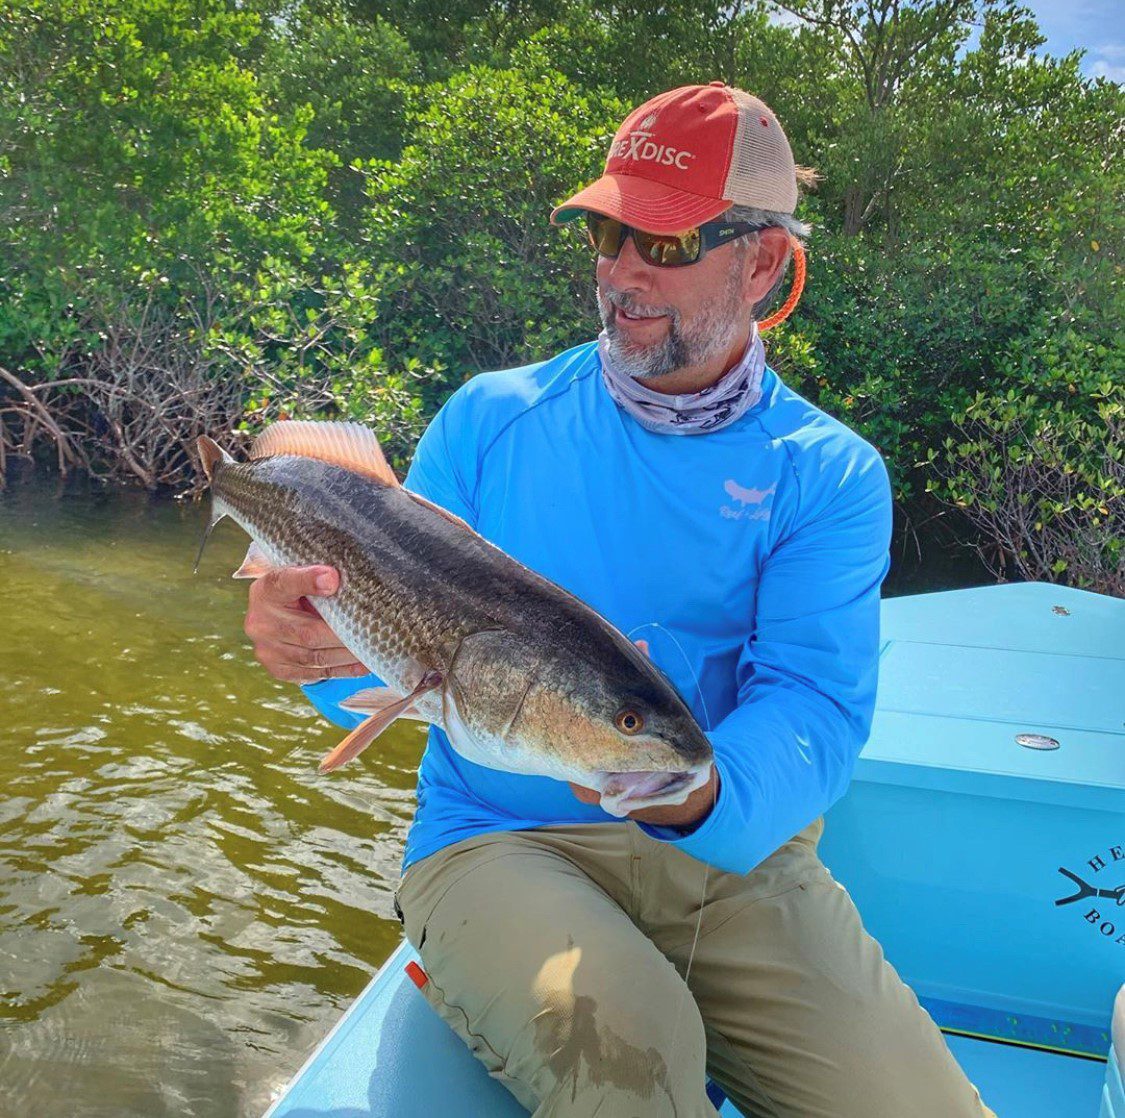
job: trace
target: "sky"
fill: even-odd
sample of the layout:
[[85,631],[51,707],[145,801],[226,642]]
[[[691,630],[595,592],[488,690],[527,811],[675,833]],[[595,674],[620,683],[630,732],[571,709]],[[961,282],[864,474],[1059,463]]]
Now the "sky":
[[[1031,10],[1046,41],[1041,51],[1060,58],[1075,49],[1085,50],[1081,71],[1090,77],[1100,76],[1125,84],[1125,0],[1017,0]],[[783,10],[775,11],[772,18],[783,24],[795,22],[795,18]],[[976,38],[975,32],[967,41],[970,48]]]
[[1125,0],[1022,0],[1023,4],[1030,8],[1047,40],[1044,49],[1052,55],[1063,55],[1076,48],[1084,49],[1086,53],[1082,65],[1083,72],[1091,76],[1100,76],[1125,83]]

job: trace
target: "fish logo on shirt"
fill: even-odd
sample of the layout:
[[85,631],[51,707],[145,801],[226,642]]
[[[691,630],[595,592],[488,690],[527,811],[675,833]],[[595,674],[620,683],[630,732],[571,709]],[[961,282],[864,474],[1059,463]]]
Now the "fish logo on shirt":
[[751,504],[758,505],[762,504],[764,500],[775,492],[776,484],[765,490],[750,488],[744,488],[732,479],[724,481],[724,488],[728,495],[743,505]]
[[742,486],[733,479],[728,479],[723,482],[724,490],[740,507],[725,504],[720,507],[720,514],[726,519],[746,519],[766,521],[770,519],[771,511],[768,507],[763,507],[767,501],[776,491],[776,483],[767,489]]

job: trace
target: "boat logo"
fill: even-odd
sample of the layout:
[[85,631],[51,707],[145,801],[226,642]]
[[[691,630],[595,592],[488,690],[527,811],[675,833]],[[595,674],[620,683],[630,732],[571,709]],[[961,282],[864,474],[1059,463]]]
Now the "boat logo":
[[[1112,940],[1116,945],[1125,946],[1125,879],[1115,886],[1090,883],[1077,874],[1061,866],[1057,869],[1074,887],[1071,893],[1054,901],[1057,908],[1079,903],[1084,910],[1082,918],[1104,938]],[[1094,876],[1116,863],[1124,863],[1120,868],[1125,873],[1125,849],[1121,846],[1110,846],[1107,852],[1108,859],[1097,854],[1086,862]]]
[[767,489],[745,488],[732,479],[728,479],[723,482],[724,491],[733,499],[734,504],[725,504],[720,507],[720,514],[725,519],[739,520],[744,519],[766,521],[770,519],[771,511],[768,507],[764,507],[769,498],[776,492],[776,483]]

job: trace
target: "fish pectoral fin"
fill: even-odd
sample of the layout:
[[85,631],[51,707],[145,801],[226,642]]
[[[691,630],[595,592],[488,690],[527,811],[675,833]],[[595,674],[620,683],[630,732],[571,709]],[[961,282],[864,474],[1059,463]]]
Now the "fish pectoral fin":
[[345,764],[357,756],[397,718],[399,712],[392,707],[370,717],[350,733],[339,745],[323,758],[317,770],[323,775]]
[[[342,708],[352,711],[371,714],[380,713],[404,697],[398,692],[388,687],[362,689],[338,703]],[[412,705],[401,710],[398,717],[406,717],[426,721]]]
[[[409,708],[419,696],[442,685],[443,678],[440,672],[427,671],[419,683],[410,694],[392,701],[357,727],[320,762],[319,773],[325,774],[345,764],[357,756],[389,726]],[[374,691],[388,689],[368,689]]]
[[256,579],[262,577],[274,568],[257,544],[252,542],[240,567],[232,574],[232,578],[239,579]]

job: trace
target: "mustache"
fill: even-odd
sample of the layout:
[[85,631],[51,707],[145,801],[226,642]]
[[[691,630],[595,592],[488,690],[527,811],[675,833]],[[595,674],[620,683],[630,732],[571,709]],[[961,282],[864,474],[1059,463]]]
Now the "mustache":
[[598,295],[605,303],[623,310],[630,315],[668,316],[676,323],[678,319],[678,312],[674,307],[642,304],[630,296],[613,288],[604,288]]

